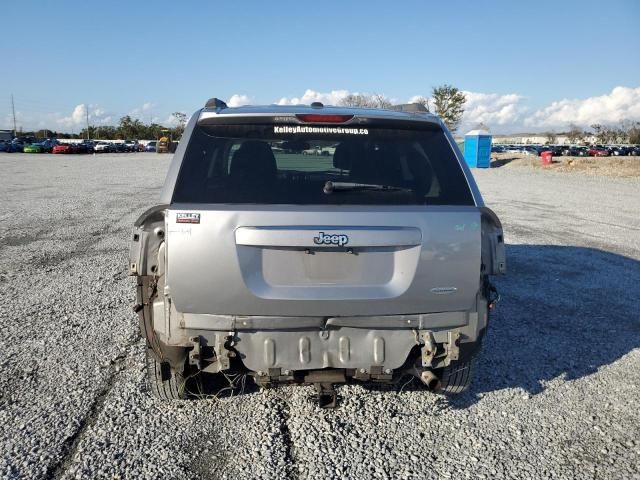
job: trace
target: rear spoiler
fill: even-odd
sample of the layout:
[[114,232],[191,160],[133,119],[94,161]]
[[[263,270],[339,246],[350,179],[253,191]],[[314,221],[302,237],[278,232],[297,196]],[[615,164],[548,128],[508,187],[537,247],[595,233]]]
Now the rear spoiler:
[[[287,124],[306,125],[309,123],[302,121],[299,117],[308,114],[312,115],[317,112],[286,112],[281,113],[275,112],[236,112],[231,109],[227,111],[217,110],[216,111],[202,110],[197,121],[198,126],[233,125],[254,124],[258,125]],[[381,111],[381,115],[369,116],[358,112],[342,113],[334,115],[354,115],[351,119],[343,123],[333,123],[327,122],[326,125],[355,127],[356,126],[368,127],[393,128],[402,125],[410,125],[414,128],[421,129],[431,129],[442,126],[438,118],[425,115],[414,115],[410,116],[400,115],[393,111]]]
[[415,113],[429,113],[429,111],[423,104],[419,103],[410,103],[406,104],[392,105],[388,110],[397,111]]
[[205,108],[215,108],[216,110],[220,110],[228,108],[227,104],[223,101],[219,99],[214,97],[215,98],[211,98],[205,103]]

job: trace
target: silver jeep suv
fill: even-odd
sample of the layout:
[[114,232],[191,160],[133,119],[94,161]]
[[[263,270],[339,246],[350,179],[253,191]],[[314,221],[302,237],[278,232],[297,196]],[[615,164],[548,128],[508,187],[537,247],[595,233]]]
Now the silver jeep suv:
[[137,311],[148,348],[148,370],[152,392],[165,399],[184,398],[192,391],[189,382],[208,373],[227,379],[250,375],[260,387],[288,383],[315,384],[322,406],[335,405],[334,385],[353,381],[392,383],[416,376],[430,389],[459,393],[469,385],[472,362],[488,324],[488,313],[498,296],[488,277],[505,272],[505,251],[500,220],[484,203],[472,176],[449,131],[437,117],[412,104],[389,110],[312,106],[272,106],[230,108],[215,98],[191,117],[169,169],[159,203],[135,222],[129,268],[137,280]]

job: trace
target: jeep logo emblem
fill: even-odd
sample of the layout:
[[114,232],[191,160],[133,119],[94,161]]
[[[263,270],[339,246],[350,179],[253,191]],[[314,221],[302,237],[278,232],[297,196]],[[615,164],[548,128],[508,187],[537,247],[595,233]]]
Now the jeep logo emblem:
[[325,232],[319,232],[318,236],[313,238],[314,243],[318,245],[332,245],[343,246],[348,244],[349,240],[348,235],[342,234],[325,234]]

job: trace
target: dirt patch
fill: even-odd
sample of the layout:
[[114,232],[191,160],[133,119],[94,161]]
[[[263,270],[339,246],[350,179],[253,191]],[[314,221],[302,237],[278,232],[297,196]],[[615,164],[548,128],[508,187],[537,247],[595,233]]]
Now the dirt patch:
[[540,157],[529,155],[506,153],[493,153],[491,160],[491,168],[504,167],[510,168],[515,167],[521,167],[543,170],[549,170],[563,172],[574,172],[612,177],[640,177],[640,157],[636,156],[631,156],[619,157],[615,156],[609,157],[554,157],[552,165],[543,165]]

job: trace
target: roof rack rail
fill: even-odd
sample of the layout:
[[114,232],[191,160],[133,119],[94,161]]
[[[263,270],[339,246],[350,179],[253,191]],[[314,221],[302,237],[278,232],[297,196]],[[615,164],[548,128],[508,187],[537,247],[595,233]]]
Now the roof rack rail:
[[219,99],[214,97],[215,98],[211,98],[205,103],[205,108],[209,108],[224,109],[228,108],[227,104],[223,101]]
[[429,111],[423,104],[419,103],[408,103],[406,104],[392,105],[389,110],[405,112],[417,112],[428,113]]

